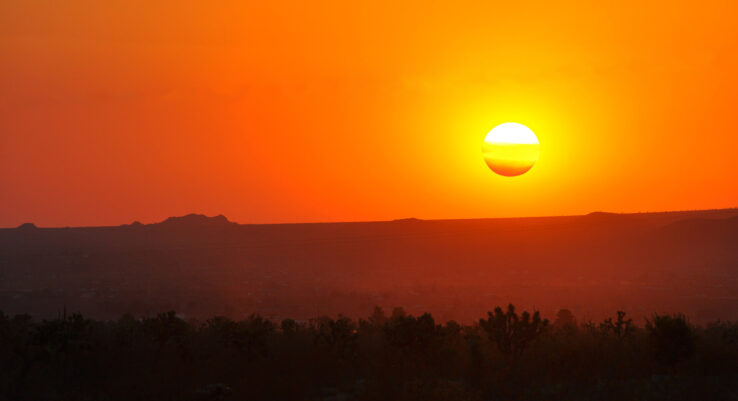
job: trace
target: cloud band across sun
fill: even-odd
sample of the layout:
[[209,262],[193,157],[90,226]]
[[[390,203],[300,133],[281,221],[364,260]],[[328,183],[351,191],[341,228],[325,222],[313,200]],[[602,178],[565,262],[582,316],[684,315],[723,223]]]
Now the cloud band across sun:
[[540,146],[536,135],[528,128],[521,124],[515,123],[504,123],[493,128],[486,136],[482,146],[483,157],[488,167],[497,174],[508,177],[519,176],[529,171],[538,160],[540,152]]

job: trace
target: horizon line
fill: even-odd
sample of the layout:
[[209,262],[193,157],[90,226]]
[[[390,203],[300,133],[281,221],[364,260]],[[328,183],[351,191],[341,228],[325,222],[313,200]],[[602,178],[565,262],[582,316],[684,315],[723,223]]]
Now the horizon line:
[[677,213],[700,212],[719,212],[738,211],[738,206],[723,208],[693,209],[650,211],[624,212],[614,212],[597,210],[582,214],[541,215],[525,216],[493,217],[451,218],[433,218],[429,219],[414,217],[408,217],[383,220],[346,220],[324,221],[291,222],[269,223],[242,223],[230,220],[223,214],[218,214],[210,216],[203,213],[198,213],[194,212],[176,216],[170,216],[158,221],[147,223],[142,223],[136,219],[130,223],[126,223],[115,225],[49,226],[38,226],[32,222],[26,222],[16,226],[4,227],[0,227],[0,230],[18,229],[30,225],[37,229],[60,229],[83,228],[113,228],[137,225],[146,226],[161,224],[172,218],[184,218],[190,216],[201,216],[211,220],[222,215],[228,223],[241,226],[286,225],[334,224],[355,224],[401,222],[410,222],[414,221],[421,222],[446,221],[485,220],[503,220],[524,219],[581,217],[596,214],[623,215],[662,214]]

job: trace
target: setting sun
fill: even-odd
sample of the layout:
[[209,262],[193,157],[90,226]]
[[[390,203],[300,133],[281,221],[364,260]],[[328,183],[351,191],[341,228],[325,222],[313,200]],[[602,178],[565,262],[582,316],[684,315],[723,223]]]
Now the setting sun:
[[485,137],[482,147],[483,156],[488,167],[497,174],[508,177],[518,176],[529,171],[539,158],[539,143],[535,134],[526,126],[512,122],[507,122],[494,127]]
[[470,1],[0,0],[0,400],[366,400],[621,400],[738,401],[738,73],[738,1]]

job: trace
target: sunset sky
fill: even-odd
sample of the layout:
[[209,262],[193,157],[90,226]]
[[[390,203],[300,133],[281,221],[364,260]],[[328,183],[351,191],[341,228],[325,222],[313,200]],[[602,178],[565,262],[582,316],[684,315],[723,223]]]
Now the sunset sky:
[[[99,1],[8,0],[0,2],[0,228],[32,221],[40,226],[114,225],[138,220],[146,223],[188,213],[222,214],[240,223],[382,220],[410,217],[427,219],[582,214],[597,210],[620,212],[738,207],[738,53],[737,2],[571,2],[465,1],[279,2],[152,0]],[[492,127],[510,120],[527,125],[540,139],[540,159],[528,173],[518,177],[500,177],[489,170],[482,157],[481,142]]]

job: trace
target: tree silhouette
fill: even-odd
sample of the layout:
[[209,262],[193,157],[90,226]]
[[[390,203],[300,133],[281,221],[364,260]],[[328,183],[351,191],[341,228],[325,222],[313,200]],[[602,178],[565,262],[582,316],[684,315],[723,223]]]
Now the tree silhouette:
[[[490,399],[523,400],[580,399],[617,400],[627,399],[658,400],[735,399],[738,389],[738,322],[717,322],[705,328],[691,326],[682,315],[655,316],[647,322],[647,330],[637,330],[623,312],[601,324],[560,335],[560,331],[547,329],[547,322],[536,313],[517,313],[511,304],[507,309],[497,308],[477,325],[451,321],[438,325],[430,314],[415,316],[399,312],[388,318],[377,312],[361,324],[346,316],[314,318],[307,324],[284,318],[280,327],[256,314],[239,321],[217,316],[199,324],[181,319],[172,312],[141,319],[128,315],[116,321],[96,321],[74,314],[52,320],[35,321],[26,315],[7,316],[0,312],[0,400],[185,400],[196,401],[255,400],[475,400]],[[673,374],[678,366],[680,375],[662,375],[665,366]],[[570,324],[564,313],[559,314],[559,324]],[[498,349],[510,359],[499,357]]]
[[357,343],[357,325],[349,318],[344,316],[340,316],[335,320],[329,317],[323,317],[311,320],[311,326],[316,332],[314,339],[316,345],[325,344],[329,350],[342,358],[349,358],[355,355]]
[[295,320],[290,318],[287,318],[282,320],[280,327],[283,335],[288,336],[293,336],[297,331],[297,324]]
[[376,305],[374,309],[368,319],[369,323],[374,326],[382,326],[387,322],[387,318],[382,308]]
[[621,340],[632,334],[636,330],[632,323],[632,319],[625,320],[626,313],[623,311],[617,311],[617,317],[615,322],[613,322],[612,318],[607,318],[599,325],[600,329],[603,334],[610,334]]
[[572,330],[577,330],[577,324],[576,319],[573,314],[569,309],[562,309],[557,312],[556,319],[553,325],[559,329]]
[[479,324],[484,329],[488,336],[489,340],[497,344],[498,349],[504,354],[508,356],[515,357],[520,356],[530,343],[543,333],[549,322],[547,319],[541,319],[539,311],[535,311],[532,316],[527,310],[518,316],[513,305],[509,303],[507,312],[503,312],[502,307],[496,307],[493,313],[488,311],[488,319],[480,319]]
[[661,315],[655,314],[652,318],[647,320],[646,328],[649,332],[648,337],[648,343],[652,356],[656,361],[671,367],[682,361],[687,359],[692,355],[694,348],[694,337],[693,332],[684,315],[680,314],[672,315]]
[[422,352],[428,348],[434,340],[436,336],[436,327],[434,319],[430,314],[426,313],[416,318],[416,317],[402,313],[396,313],[398,309],[397,307],[385,327],[385,335],[389,343],[393,346],[406,351],[415,352]]

